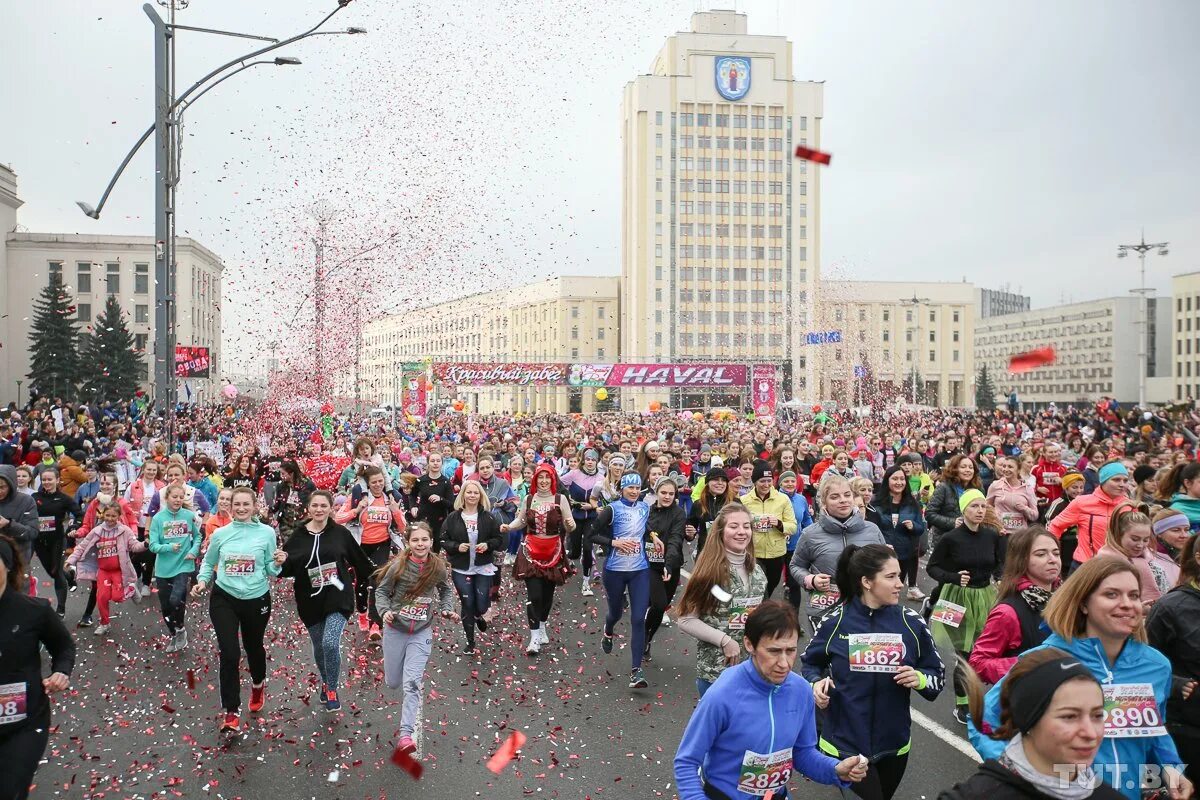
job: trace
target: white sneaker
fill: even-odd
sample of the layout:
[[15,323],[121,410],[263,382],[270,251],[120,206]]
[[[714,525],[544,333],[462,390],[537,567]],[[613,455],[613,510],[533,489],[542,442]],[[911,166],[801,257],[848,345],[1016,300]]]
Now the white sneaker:
[[170,636],[167,644],[164,650],[165,653],[176,653],[179,649],[179,643],[178,634]]
[[182,629],[177,632],[176,637],[177,650],[183,650],[187,648],[189,644],[188,635],[186,630]]
[[546,626],[543,622],[543,624],[538,630],[539,637],[542,644],[549,644],[549,638]]
[[101,636],[107,633],[110,627],[109,625],[105,624],[100,624],[93,630],[93,635],[97,636]]
[[581,592],[583,597],[590,597],[595,595],[591,585],[590,577],[585,576],[583,580]]
[[539,630],[531,630],[531,638],[526,650],[527,655],[533,656],[539,654],[542,641]]
[[907,599],[911,601],[919,601],[925,599],[926,595],[917,587],[909,587],[907,594]]

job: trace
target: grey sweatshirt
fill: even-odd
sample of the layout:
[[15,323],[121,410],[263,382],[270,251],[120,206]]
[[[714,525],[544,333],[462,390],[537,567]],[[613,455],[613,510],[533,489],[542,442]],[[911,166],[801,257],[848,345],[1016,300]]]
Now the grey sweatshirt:
[[887,544],[881,532],[875,524],[865,520],[855,512],[844,523],[823,512],[818,521],[803,530],[796,546],[789,568],[792,577],[809,592],[805,611],[811,617],[819,617],[831,609],[833,599],[829,592],[813,593],[811,577],[821,574],[830,576],[831,581],[830,592],[837,592],[832,582],[841,553],[850,545]]
[[11,465],[0,465],[0,480],[7,484],[8,493],[6,497],[0,501],[0,516],[9,521],[0,531],[0,533],[8,536],[15,540],[22,549],[25,561],[28,565],[39,530],[38,515],[36,502],[32,496],[18,491],[16,480],[16,468]]
[[[375,592],[376,607],[381,618],[391,611],[396,615],[392,625],[395,629],[411,634],[430,626],[434,613],[449,613],[452,609],[453,590],[450,585],[447,566],[447,579],[438,584],[430,586],[425,596],[405,599],[411,588],[417,584],[422,568],[410,559],[399,576],[393,578],[389,573],[381,578]],[[442,557],[430,552],[426,568],[432,567],[431,560]],[[433,608],[436,600],[437,608]]]

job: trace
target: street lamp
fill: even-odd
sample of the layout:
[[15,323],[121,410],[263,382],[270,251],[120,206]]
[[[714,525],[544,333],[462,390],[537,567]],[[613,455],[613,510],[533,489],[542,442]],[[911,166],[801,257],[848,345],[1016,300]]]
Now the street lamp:
[[1166,256],[1169,252],[1169,242],[1146,244],[1143,231],[1140,243],[1118,246],[1117,258],[1126,258],[1131,251],[1138,254],[1140,265],[1140,288],[1130,292],[1139,296],[1139,326],[1140,330],[1139,341],[1139,407],[1146,408],[1146,399],[1147,351],[1149,330],[1148,326],[1147,295],[1155,290],[1146,288],[1145,269],[1145,257],[1150,250],[1157,250],[1158,256]]
[[899,303],[913,310],[914,315],[915,331],[913,346],[912,371],[911,375],[912,391],[912,404],[917,406],[917,380],[918,374],[917,365],[920,355],[920,305],[931,302],[930,298],[920,298],[915,295],[911,298],[900,298]]

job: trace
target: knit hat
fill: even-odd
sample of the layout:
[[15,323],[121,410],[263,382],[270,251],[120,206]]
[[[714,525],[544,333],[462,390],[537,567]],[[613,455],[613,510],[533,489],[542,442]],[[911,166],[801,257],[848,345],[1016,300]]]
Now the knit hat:
[[986,500],[985,496],[980,490],[974,489],[970,489],[963,492],[959,499],[959,506],[960,512],[965,512],[966,508],[973,502],[977,500]]
[[594,449],[588,448],[584,453],[583,457],[586,461],[586,459],[599,460],[599,456],[598,452]]
[[714,466],[706,473],[705,478],[706,483],[718,480],[728,482],[728,478],[723,467]]
[[785,470],[780,474],[779,479],[781,483],[788,478],[798,478],[797,474],[791,470]]
[[711,446],[708,444],[702,444],[699,451],[702,454],[711,453]]
[[723,459],[717,456],[713,456],[711,459],[710,464],[713,468],[719,467],[723,467],[724,463]]
[[654,491],[657,493],[663,486],[668,485],[678,488],[678,485],[672,475],[659,477],[654,486]]
[[751,480],[756,483],[761,479],[774,477],[771,465],[767,461],[759,460],[755,462]]
[[1114,461],[1106,464],[1099,469],[1099,483],[1102,484],[1115,477],[1123,475],[1128,476],[1128,471],[1124,464],[1118,461]]
[[624,472],[620,479],[620,488],[623,490],[629,487],[640,487],[642,484],[642,478],[640,474],[634,471]]
[[1070,472],[1063,475],[1060,482],[1061,485],[1064,490],[1068,488],[1076,483],[1084,481],[1082,474],[1075,472]]
[[1147,465],[1142,465],[1135,468],[1133,475],[1134,482],[1139,485],[1144,481],[1153,478],[1157,471]]

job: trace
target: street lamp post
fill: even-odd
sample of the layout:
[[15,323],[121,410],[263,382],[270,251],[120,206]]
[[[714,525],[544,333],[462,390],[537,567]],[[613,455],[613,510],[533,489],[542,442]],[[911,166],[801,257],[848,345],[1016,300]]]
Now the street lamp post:
[[17,393],[17,405],[18,411],[21,407],[21,389],[23,381],[20,379],[16,379]]
[[1144,230],[1139,244],[1118,245],[1118,258],[1126,258],[1131,251],[1138,254],[1140,265],[1140,288],[1131,292],[1139,296],[1139,379],[1139,407],[1144,409],[1147,405],[1146,394],[1146,385],[1149,329],[1148,322],[1147,294],[1155,290],[1146,288],[1146,274],[1145,259],[1148,252],[1155,249],[1160,256],[1168,255],[1169,242],[1153,243],[1145,243]]
[[912,404],[917,406],[917,384],[918,370],[917,365],[920,354],[920,308],[922,304],[931,302],[930,298],[920,298],[915,295],[911,298],[903,298],[899,299],[900,304],[912,309],[914,316],[915,335],[914,335],[911,379],[912,387]]

